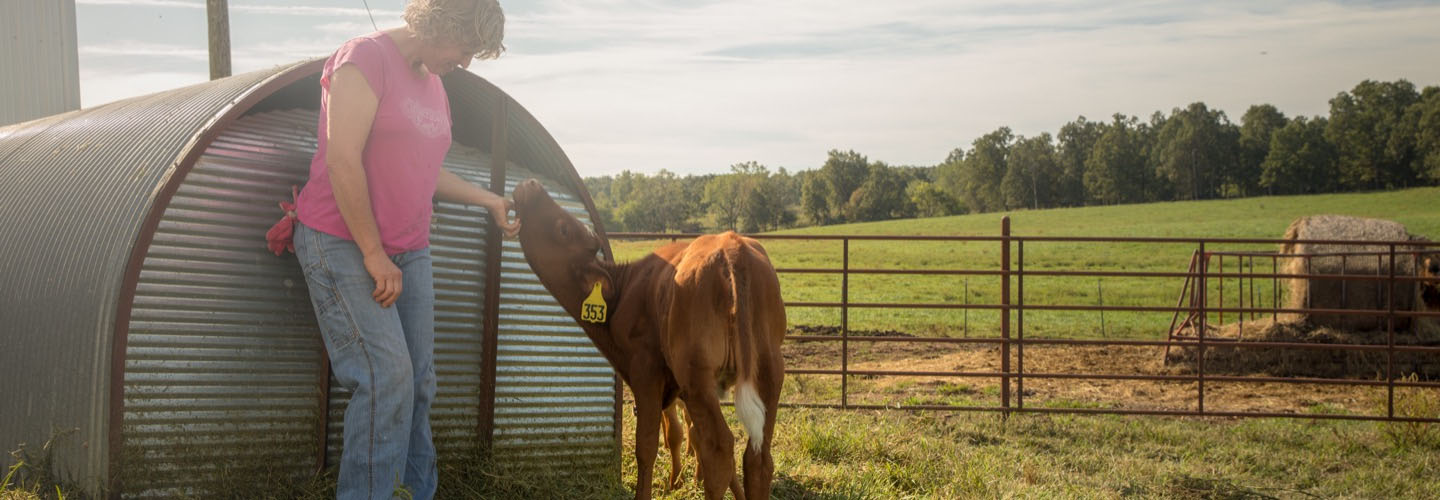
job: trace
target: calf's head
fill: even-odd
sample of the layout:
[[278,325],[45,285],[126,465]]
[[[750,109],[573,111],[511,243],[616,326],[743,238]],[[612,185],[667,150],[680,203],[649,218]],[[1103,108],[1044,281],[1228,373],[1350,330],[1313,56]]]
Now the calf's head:
[[513,193],[515,210],[522,224],[518,238],[527,261],[546,288],[572,315],[577,314],[580,302],[588,295],[598,281],[601,285],[607,301],[613,292],[610,275],[597,254],[601,248],[601,242],[591,229],[556,203],[536,179],[528,179],[518,184]]
[[1420,294],[1420,300],[1425,310],[1433,311],[1440,310],[1440,253],[1430,253],[1423,256],[1418,274],[1423,280],[1417,283]]

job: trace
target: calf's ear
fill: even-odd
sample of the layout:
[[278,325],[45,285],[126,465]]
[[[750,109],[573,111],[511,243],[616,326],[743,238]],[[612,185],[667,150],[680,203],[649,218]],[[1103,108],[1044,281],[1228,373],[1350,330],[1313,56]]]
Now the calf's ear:
[[614,298],[615,292],[611,275],[608,270],[601,266],[598,260],[584,263],[579,271],[579,281],[583,286],[583,293],[588,294],[593,288],[597,282],[601,284],[602,295],[608,303]]

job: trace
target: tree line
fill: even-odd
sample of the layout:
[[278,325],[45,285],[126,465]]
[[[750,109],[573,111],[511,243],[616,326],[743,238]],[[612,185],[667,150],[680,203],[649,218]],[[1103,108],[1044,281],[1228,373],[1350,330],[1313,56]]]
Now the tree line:
[[852,151],[831,150],[819,169],[791,172],[751,162],[732,165],[729,173],[679,177],[665,169],[654,175],[626,172],[584,180],[609,231],[666,231],[695,232],[731,229],[756,232],[803,226],[1013,210],[1185,200],[1380,190],[1440,184],[1440,87],[1428,86],[1421,91],[1404,79],[1391,82],[1365,81],[1331,99],[1329,116],[1286,116],[1271,104],[1249,106],[1237,125],[1222,112],[1199,102],[1142,119],[1118,113],[1106,121],[1091,121],[1082,115],[1056,132],[1024,137],[1003,126],[972,141],[968,149],[956,148],[934,166],[892,166]]

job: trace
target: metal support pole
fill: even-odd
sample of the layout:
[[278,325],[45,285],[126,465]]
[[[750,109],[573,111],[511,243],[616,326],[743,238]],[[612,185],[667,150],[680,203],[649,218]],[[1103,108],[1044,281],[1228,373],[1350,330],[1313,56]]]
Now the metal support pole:
[[[1245,259],[1243,255],[1237,255],[1237,264],[1236,262],[1237,273],[1242,276],[1237,276],[1237,292],[1236,296],[1237,300],[1237,308],[1244,309],[1245,296],[1244,287],[1245,279],[1243,275],[1245,272]],[[1237,339],[1243,337],[1244,329],[1245,313],[1241,310],[1237,315],[1238,322]],[[1222,301],[1222,308],[1225,306]]]
[[331,394],[330,381],[331,362],[326,349],[322,343],[320,350],[321,363],[317,379],[319,399],[319,410],[318,414],[319,420],[316,427],[317,439],[317,446],[315,463],[316,467],[315,476],[323,474],[327,466],[327,460],[329,425],[329,402]]
[[1016,406],[1019,410],[1024,408],[1024,391],[1023,387],[1024,373],[1024,323],[1025,311],[1024,306],[1025,302],[1024,289],[1024,241],[1020,239],[1017,243],[1017,274],[1016,278],[1017,292],[1017,305],[1016,330],[1018,342],[1017,347]]
[[[1348,280],[1340,279],[1341,291],[1341,309],[1348,309]],[[1347,255],[1341,254],[1341,266],[1340,275],[1343,276],[1347,274],[1348,264]],[[1379,268],[1379,262],[1377,262],[1377,271]]]
[[1197,357],[1197,366],[1198,412],[1204,414],[1205,376],[1205,361],[1206,349],[1205,336],[1208,320],[1208,272],[1209,256],[1206,252],[1204,239],[1199,244],[1199,252],[1201,256],[1199,284],[1199,315]]
[[1008,419],[1010,406],[1010,389],[1009,382],[1010,362],[1009,354],[1010,350],[1010,245],[1010,218],[1007,216],[1002,218],[1001,259],[1002,276],[1000,297],[1001,301],[1001,335],[1002,339],[1001,348],[1001,367],[1002,371],[1001,382],[1001,394],[1003,413],[1003,417]]
[[[494,418],[497,373],[499,304],[503,245],[502,230],[496,225],[493,217],[486,217],[486,252],[482,337],[482,358],[477,430],[477,436],[483,448],[488,450],[493,442]],[[504,196],[508,159],[508,99],[501,99],[493,121],[491,143],[491,183],[489,187],[493,193]],[[617,410],[616,419],[622,417]]]
[[845,238],[842,242],[842,296],[841,300],[842,328],[842,408],[848,408],[848,309],[849,297],[848,290],[849,248],[849,238]]
[[1304,315],[1309,316],[1312,314],[1308,310],[1313,308],[1313,303],[1312,299],[1315,286],[1314,280],[1311,276],[1312,272],[1312,259],[1310,255],[1305,255],[1303,258],[1305,267],[1306,281],[1307,286],[1304,301],[1306,311]]
[[1279,295],[1278,276],[1278,256],[1272,254],[1272,323],[1278,322],[1278,314],[1277,310],[1279,309],[1278,301]]
[[[963,337],[968,338],[968,317],[969,307],[963,309],[962,332]],[[964,281],[964,305],[968,306],[970,298],[968,276]]]
[[1099,315],[1102,338],[1108,338],[1107,327],[1106,325],[1103,295],[1103,278],[1097,277],[1097,286],[1098,304],[1101,308],[1099,311]]
[[1388,289],[1387,341],[1388,347],[1386,352],[1387,358],[1387,414],[1388,418],[1394,418],[1394,398],[1395,386],[1394,365],[1395,343],[1395,299],[1394,301],[1396,271],[1395,266],[1396,248],[1395,244],[1389,244],[1389,272]]
[[[1250,275],[1249,279],[1250,300],[1251,308],[1255,309],[1256,294],[1254,280],[1254,276],[1255,272],[1254,267],[1254,256],[1249,256],[1247,269]],[[1252,310],[1250,314],[1250,319],[1253,321],[1256,317],[1256,312]]]

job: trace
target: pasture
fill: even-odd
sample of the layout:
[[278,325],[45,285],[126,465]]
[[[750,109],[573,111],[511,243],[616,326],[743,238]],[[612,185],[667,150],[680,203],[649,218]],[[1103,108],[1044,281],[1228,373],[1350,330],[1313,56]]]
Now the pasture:
[[[1440,485],[1440,433],[1432,428],[1367,422],[1156,418],[1147,417],[1014,415],[1007,421],[992,413],[880,412],[782,408],[777,424],[775,499],[1157,498],[1204,499],[1327,498],[1431,498]],[[629,499],[634,487],[633,434],[626,433],[622,455],[624,473],[618,481],[584,481],[568,478],[523,476],[479,459],[442,465],[439,497],[445,499]],[[296,485],[237,478],[228,496],[207,498],[324,500],[333,497],[333,474]],[[700,497],[689,461],[679,490],[665,491],[657,480],[656,498],[674,500]],[[2,500],[27,500],[57,497],[35,493],[54,489],[30,486],[0,490]],[[668,476],[668,459],[662,447],[655,477]],[[627,430],[635,424],[627,411]]]
[[[782,408],[776,426],[776,499],[983,498],[1432,498],[1440,486],[1440,425],[1356,421],[1015,414],[1006,419],[996,412],[891,411]],[[1295,217],[1324,213],[1384,218],[1404,223],[1411,233],[1440,239],[1440,187],[1380,193],[1307,196],[1010,212],[1014,236],[1278,238]],[[442,466],[440,498],[630,498],[635,486],[633,415],[626,405],[620,477],[604,481],[524,476],[479,457]],[[1342,388],[1320,385],[1217,383],[1207,389],[1207,408],[1306,414],[1384,414],[1385,388]],[[1026,380],[1026,407],[1061,408],[1174,408],[1193,403],[1193,382]],[[1038,242],[1025,248],[1025,269],[1184,272],[1194,245]],[[998,379],[931,376],[851,376],[848,391],[852,404],[998,406]],[[1181,287],[1181,279],[1033,278],[1025,281],[1026,304],[1099,305],[1117,305],[1174,306]],[[887,269],[998,269],[999,242],[888,242],[852,241],[849,267]],[[850,301],[996,304],[999,289],[997,277],[851,275]],[[996,338],[999,319],[995,311],[854,309],[848,315],[853,335]],[[997,371],[998,346],[850,342],[850,368],[940,371]],[[1164,340],[1171,313],[1113,313],[1102,319],[1094,312],[1030,312],[1025,316],[1025,338]],[[1161,348],[1116,346],[1072,347],[1026,347],[1027,370],[1103,373],[1175,373],[1161,362]],[[804,235],[999,235],[1001,213],[805,229],[784,233]],[[764,240],[778,268],[839,268],[842,260],[839,241]],[[786,301],[832,302],[841,300],[838,274],[780,274]],[[333,477],[322,476],[304,485],[237,483],[232,498],[333,498]],[[781,403],[838,403],[841,385],[835,375],[790,375]],[[784,346],[788,368],[838,368],[838,343],[789,342]],[[1440,390],[1402,387],[1396,391],[1396,416],[1440,416]],[[791,334],[831,334],[841,322],[834,308],[791,308]],[[655,473],[657,498],[698,498],[693,459],[688,459],[681,490],[666,492],[661,484],[670,464],[662,446]],[[0,500],[29,499],[54,491],[51,484],[12,485],[0,491]],[[661,242],[611,241],[618,261],[640,257]],[[1262,307],[1270,306],[1268,283],[1256,283]],[[1271,250],[1262,246],[1233,245],[1223,250]],[[739,450],[744,444],[739,425],[732,421]],[[1213,286],[1235,287],[1233,279]]]
[[[1148,417],[1016,415],[1004,423],[998,414],[804,409],[783,409],[777,435],[793,437],[777,446],[777,498],[1165,497],[1186,498],[1395,497],[1424,499],[1440,488],[1440,480],[1424,470],[1440,462],[1440,443],[1434,425],[1292,420],[1243,420]],[[1278,239],[1292,220],[1303,215],[1330,213],[1390,219],[1405,224],[1412,234],[1440,238],[1440,189],[1429,188],[1383,193],[1288,197],[1011,212],[1012,236],[1198,237]],[[1211,384],[1206,407],[1213,411],[1350,414],[1385,414],[1384,389],[1237,382]],[[1183,382],[1027,380],[1024,393],[1029,405],[1048,408],[1193,409],[1195,384]],[[1184,272],[1195,246],[1146,243],[1061,243],[1035,243],[1025,250],[1025,269]],[[999,386],[997,379],[925,376],[851,376],[848,391],[850,404],[998,406]],[[1027,278],[1025,304],[1174,306],[1183,283],[1181,278],[1061,278]],[[999,242],[851,241],[850,269],[999,269]],[[996,304],[1000,288],[996,277],[850,275],[850,302]],[[934,337],[997,337],[1000,315],[992,310],[849,309],[851,335]],[[925,371],[999,371],[999,348],[906,343],[850,342],[850,369]],[[1111,312],[1029,311],[1025,318],[1026,338],[1165,340],[1172,314]],[[1162,363],[1162,347],[1027,347],[1027,366],[1036,371],[1167,375],[1184,371]],[[999,235],[999,213],[828,227],[784,233],[818,235]],[[777,268],[839,268],[843,259],[839,241],[764,240]],[[839,302],[840,275],[781,274],[787,302]],[[787,378],[783,402],[837,404],[841,396],[838,376],[793,375]],[[784,347],[789,368],[839,368],[837,343],[791,342]],[[788,315],[793,334],[834,333],[840,321],[836,308],[792,308]],[[1433,389],[1397,389],[1396,416],[1440,416],[1440,395]],[[1250,284],[1261,308],[1283,300],[1283,291],[1259,281]],[[639,257],[658,242],[613,242],[618,260]],[[1233,279],[1212,282],[1211,299],[1241,283]],[[1270,245],[1230,245],[1207,250],[1273,250]],[[1257,262],[1253,272],[1269,272],[1269,263]],[[1236,292],[1223,303],[1236,307]],[[698,489],[673,495],[688,499]]]
[[[1000,236],[1000,217],[1010,216],[1012,236],[1057,236],[1279,239],[1293,220],[1304,215],[1337,214],[1390,219],[1405,225],[1411,233],[1440,240],[1440,188],[1421,188],[1393,192],[1256,198],[1024,211],[854,224],[785,231],[776,234],[801,235]],[[1196,246],[1192,244],[1037,242],[1026,245],[1025,270],[1113,270],[1154,272],[1185,272]],[[1105,278],[1035,277],[1025,280],[1026,304],[1175,306],[1184,278]],[[849,268],[895,269],[998,270],[1000,265],[1000,242],[851,241]],[[999,277],[976,276],[851,275],[849,301],[972,304],[997,304],[999,291]],[[852,308],[848,317],[851,331],[897,331],[916,336],[994,336],[1000,319],[995,311],[919,310],[900,311]],[[1163,339],[1171,314],[1125,313],[1107,315],[1103,332],[1097,313],[1031,311],[1026,316],[1026,337]],[[812,240],[762,240],[777,268],[841,268],[841,241]],[[838,274],[780,274],[786,302],[839,302],[841,279]],[[788,312],[791,326],[839,326],[839,310],[832,308],[791,308]],[[664,241],[611,241],[617,262],[639,258]],[[1207,250],[1275,250],[1270,245],[1228,245]],[[1257,282],[1257,292],[1269,307],[1270,284]],[[1235,281],[1212,282],[1213,288],[1235,289]],[[1256,272],[1269,272],[1269,262],[1255,261]],[[1234,305],[1232,294],[1225,304]]]

